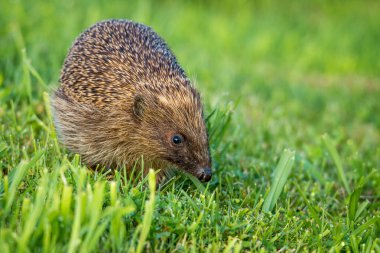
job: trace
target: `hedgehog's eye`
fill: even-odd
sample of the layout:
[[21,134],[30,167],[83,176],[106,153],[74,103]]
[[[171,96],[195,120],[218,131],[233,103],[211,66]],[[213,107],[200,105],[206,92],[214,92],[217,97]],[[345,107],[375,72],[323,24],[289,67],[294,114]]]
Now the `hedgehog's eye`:
[[182,143],[183,141],[183,136],[179,134],[175,134],[174,136],[173,134],[172,140],[173,144],[178,145]]

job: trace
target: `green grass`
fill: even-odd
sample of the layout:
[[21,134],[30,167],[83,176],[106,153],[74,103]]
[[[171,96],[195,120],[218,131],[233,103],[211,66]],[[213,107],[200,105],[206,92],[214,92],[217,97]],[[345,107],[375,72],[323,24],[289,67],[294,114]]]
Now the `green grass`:
[[[229,1],[164,1],[160,2],[138,1],[24,1],[2,0],[0,8],[0,252],[86,252],[165,251],[169,252],[310,251],[380,252],[380,1],[374,1]],[[132,181],[124,169],[117,172],[112,180],[107,180],[110,171],[92,172],[82,165],[79,156],[71,154],[58,143],[47,104],[48,94],[57,85],[60,69],[68,49],[77,35],[92,24],[106,18],[128,18],[150,25],[168,42],[182,65],[201,92],[205,103],[210,133],[214,175],[211,182],[204,185],[185,175],[180,174],[154,192],[154,174],[143,179],[136,168]]]

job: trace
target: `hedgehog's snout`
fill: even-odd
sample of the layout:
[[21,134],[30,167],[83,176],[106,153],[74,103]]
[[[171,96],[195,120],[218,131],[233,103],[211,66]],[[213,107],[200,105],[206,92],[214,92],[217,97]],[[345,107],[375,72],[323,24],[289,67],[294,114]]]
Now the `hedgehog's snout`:
[[212,177],[212,173],[211,168],[203,168],[201,171],[201,172],[198,177],[199,180],[203,182],[208,182],[210,181]]

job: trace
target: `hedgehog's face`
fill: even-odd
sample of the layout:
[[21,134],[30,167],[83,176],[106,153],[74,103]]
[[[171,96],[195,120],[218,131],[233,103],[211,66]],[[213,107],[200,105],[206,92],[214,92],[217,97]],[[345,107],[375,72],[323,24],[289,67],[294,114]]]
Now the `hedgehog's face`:
[[[162,142],[163,140],[163,147],[166,151],[164,159],[174,164],[178,167],[190,173],[198,178],[201,182],[208,182],[211,178],[212,174],[211,169],[211,161],[207,136],[206,129],[204,128],[196,134],[191,131],[186,131],[186,129],[178,129],[174,123],[172,128],[168,127],[163,135]],[[190,122],[188,128],[192,128],[191,124]]]
[[203,182],[208,182],[211,178],[212,174],[211,169],[211,160],[206,126],[202,114],[202,107],[199,101],[190,101],[174,99],[162,98],[155,99],[149,103],[144,102],[140,96],[135,99],[134,111],[136,115],[140,115],[141,124],[143,129],[148,129],[151,131],[141,132],[147,138],[151,140],[152,145],[160,158],[193,175]]

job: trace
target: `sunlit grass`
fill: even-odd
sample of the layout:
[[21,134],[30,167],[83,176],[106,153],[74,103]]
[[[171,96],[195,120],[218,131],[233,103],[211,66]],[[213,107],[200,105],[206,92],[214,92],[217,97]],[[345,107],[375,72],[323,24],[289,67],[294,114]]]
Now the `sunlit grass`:
[[[18,1],[4,0],[0,9],[0,252],[167,252],[322,251],[380,252],[380,116],[380,47],[380,5],[378,1],[313,2],[235,1],[184,2],[112,1]],[[63,60],[75,37],[94,22],[111,17],[133,19],[150,25],[168,42],[182,65],[201,92],[205,105],[213,163],[214,176],[210,183],[204,184],[185,174],[179,174],[163,185],[154,186],[154,173],[142,178],[140,168],[134,168],[132,178],[124,167],[111,177],[112,172],[106,169],[94,173],[81,164],[80,156],[71,154],[58,143],[49,108],[49,92],[56,86]]]

